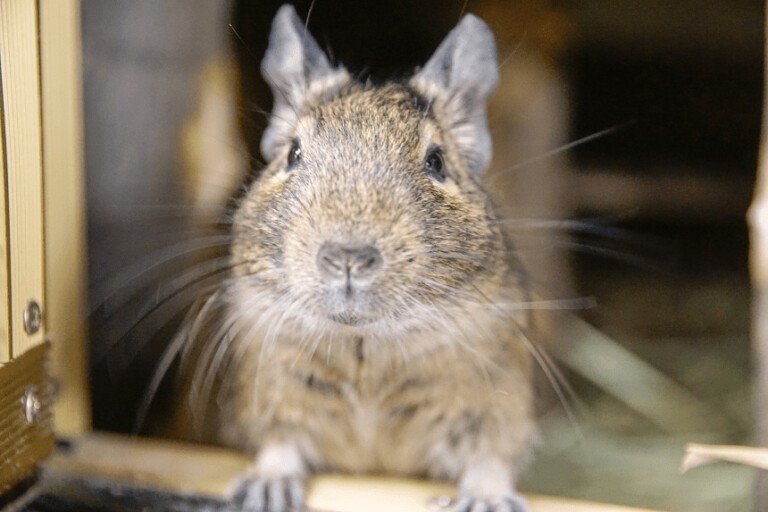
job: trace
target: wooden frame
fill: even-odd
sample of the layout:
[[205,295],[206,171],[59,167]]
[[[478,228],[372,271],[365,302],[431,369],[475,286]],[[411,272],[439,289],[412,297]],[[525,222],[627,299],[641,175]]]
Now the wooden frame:
[[44,184],[46,334],[52,341],[53,376],[63,384],[58,391],[55,420],[56,431],[60,434],[82,433],[90,429],[90,408],[87,377],[88,367],[86,336],[85,278],[86,273],[83,148],[80,18],[80,0],[39,0],[43,158]]
[[[58,390],[57,432],[66,434],[88,430],[89,424],[84,337],[84,246],[82,180],[82,139],[80,86],[79,2],[75,0],[5,0],[0,3],[0,108],[3,123],[0,132],[0,158],[3,178],[0,182],[0,218],[5,234],[0,255],[4,263],[0,265],[0,333],[0,403],[4,421],[0,421],[0,461],[0,490],[10,487],[33,472],[37,461],[48,455],[53,445],[52,414],[54,375],[61,384]],[[31,318],[33,300],[40,308],[38,318]],[[26,407],[38,408],[33,415]]]
[[49,344],[44,342],[46,332],[43,313],[45,309],[43,249],[44,245],[43,214],[42,124],[40,94],[40,66],[38,40],[38,2],[34,0],[0,1],[0,117],[2,121],[0,141],[2,157],[2,194],[0,218],[5,234],[0,256],[3,261],[0,279],[4,281],[0,298],[0,361],[0,397],[2,416],[0,423],[0,491],[5,490],[32,474],[38,460],[46,456],[53,447],[52,418],[53,386],[48,370]]

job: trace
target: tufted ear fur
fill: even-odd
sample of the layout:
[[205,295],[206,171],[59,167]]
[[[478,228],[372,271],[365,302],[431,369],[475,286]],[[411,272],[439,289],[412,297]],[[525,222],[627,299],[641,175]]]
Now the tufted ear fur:
[[268,47],[261,65],[262,75],[270,86],[273,94],[273,108],[269,125],[263,135],[260,147],[262,154],[267,161],[271,161],[276,155],[279,144],[289,136],[298,117],[308,102],[315,98],[338,89],[342,84],[349,80],[349,75],[343,67],[333,67],[324,53],[299,19],[293,6],[285,4],[278,11],[273,21]]
[[448,126],[461,152],[465,157],[473,173],[481,174],[490,162],[492,150],[486,115],[486,105],[489,96],[496,87],[499,78],[494,37],[487,25],[477,17],[469,14],[448,34],[427,63],[410,81],[411,85],[439,107],[447,117]]

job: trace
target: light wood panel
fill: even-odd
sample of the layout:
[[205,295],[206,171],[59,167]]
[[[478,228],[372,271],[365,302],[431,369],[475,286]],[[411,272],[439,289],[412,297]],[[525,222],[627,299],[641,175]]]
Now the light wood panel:
[[[44,474],[49,478],[61,481],[92,481],[96,478],[105,485],[115,484],[116,488],[151,489],[161,492],[173,492],[183,496],[202,496],[220,500],[232,499],[239,476],[248,468],[250,460],[241,454],[224,449],[159,440],[94,433],[80,438],[68,452],[53,455],[44,465]],[[433,506],[437,497],[453,495],[455,489],[451,485],[413,479],[332,475],[322,475],[312,479],[308,490],[307,503],[310,510],[329,512],[356,512],[363,510],[370,512],[433,512],[438,509]],[[528,495],[531,512],[651,512],[640,509],[536,495]]]
[[46,333],[52,341],[54,375],[61,384],[57,400],[56,429],[59,434],[70,434],[82,432],[90,428],[90,408],[88,398],[87,373],[88,369],[85,336],[86,315],[85,308],[85,240],[82,99],[80,24],[80,0],[39,0],[39,7],[44,183]]
[[0,364],[7,362],[10,358],[11,350],[9,309],[9,288],[10,284],[8,278],[8,229],[6,213],[6,184],[7,168],[5,154],[4,117],[2,81],[2,65],[0,64],[0,190]]
[[39,66],[37,39],[37,2],[33,0],[1,0],[0,5],[0,60],[2,67],[3,113],[7,186],[6,195],[10,246],[9,257],[11,358],[17,357],[44,340],[44,328],[31,335],[25,332],[22,319],[29,300],[37,300],[45,308],[43,301],[43,244],[41,126]]

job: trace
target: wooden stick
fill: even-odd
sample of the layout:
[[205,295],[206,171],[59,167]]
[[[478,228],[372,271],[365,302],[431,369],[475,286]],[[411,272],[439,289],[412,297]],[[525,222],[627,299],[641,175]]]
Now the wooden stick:
[[[756,442],[762,446],[768,446],[768,145],[766,141],[768,134],[768,85],[764,85],[764,96],[762,128],[757,175],[754,197],[748,212],[747,218],[750,229],[750,268],[753,291],[752,316],[752,338],[756,384],[755,415],[755,426]],[[757,481],[757,489],[756,510],[765,510],[768,505],[768,472],[760,471]],[[768,70],[768,45],[764,57],[764,67]]]
[[685,454],[682,462],[681,471],[685,472],[693,468],[716,461],[724,461],[742,464],[762,469],[768,469],[768,449],[740,446],[714,445],[708,445],[689,443],[685,448]]

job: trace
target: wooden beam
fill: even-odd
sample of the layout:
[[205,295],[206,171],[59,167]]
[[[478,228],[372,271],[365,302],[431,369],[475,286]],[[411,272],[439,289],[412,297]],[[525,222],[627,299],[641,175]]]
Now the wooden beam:
[[[750,232],[750,267],[753,294],[752,311],[752,338],[755,378],[755,438],[758,445],[768,447],[768,102],[768,83],[764,81],[764,90],[763,113],[756,184],[752,203],[747,216]],[[765,510],[768,505],[768,471],[758,472],[757,485],[756,510]],[[764,68],[768,71],[768,40],[766,40],[766,49],[764,53]]]
[[[133,500],[132,506],[167,501],[174,504],[174,510],[185,510],[184,500],[191,504],[189,510],[201,510],[206,505],[217,510],[236,510],[229,504],[237,488],[235,483],[251,462],[244,455],[223,449],[167,441],[95,433],[79,438],[69,450],[55,454],[44,465],[41,492],[53,494],[64,492],[72,499],[95,500],[94,495],[100,495],[117,509],[119,497]],[[359,476],[321,475],[312,479],[308,490],[307,505],[312,511],[356,512],[363,510],[370,512],[435,512],[438,499],[453,496],[454,489],[452,485],[413,479]],[[527,495],[532,512],[644,512],[640,509],[535,495]]]
[[86,275],[82,103],[80,24],[80,0],[39,0],[42,113],[46,275],[45,292],[47,334],[52,342],[54,376],[61,383],[57,400],[56,429],[59,434],[69,435],[90,429],[90,408],[87,377],[88,363],[85,330],[86,321],[85,300]]

